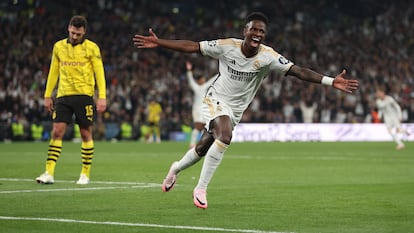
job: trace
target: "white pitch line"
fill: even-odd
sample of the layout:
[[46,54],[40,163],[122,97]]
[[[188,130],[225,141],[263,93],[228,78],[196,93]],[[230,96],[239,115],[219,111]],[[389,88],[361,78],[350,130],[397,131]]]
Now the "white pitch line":
[[[124,185],[158,185],[159,187],[159,184],[154,183],[150,183],[132,182],[124,182],[106,181],[91,181],[91,183],[96,184],[110,184],[117,185],[115,184]],[[29,182],[35,182],[35,179],[31,179],[15,178],[0,178],[0,181],[10,181]],[[75,183],[75,181],[73,180],[55,180],[55,182],[64,183]]]
[[242,155],[230,155],[226,157],[226,159],[230,159],[257,160],[312,160],[319,161],[317,160],[326,161],[375,161],[398,162],[412,162],[413,160],[409,158],[397,157],[399,158],[393,157],[384,158],[374,157],[355,157],[331,156],[303,156],[299,157],[293,156],[284,156],[270,157],[264,156]]
[[[120,189],[139,188],[148,188],[159,187],[160,185],[161,184],[151,183],[126,182],[101,181],[93,181],[90,183],[95,184],[105,184],[118,185],[116,184],[123,185],[130,185],[128,186],[121,186],[99,187],[93,187],[71,188],[49,189],[44,189],[22,190],[8,190],[0,191],[0,194],[22,193],[45,192],[71,191],[77,191],[100,190]],[[0,181],[29,182],[35,182],[34,179],[7,178],[0,178]],[[56,182],[63,183],[75,183],[74,181],[62,180],[56,180]]]
[[[101,190],[120,189],[139,188],[147,188],[156,187],[152,185],[144,185],[142,186],[120,186],[108,187],[104,187],[78,188],[74,188],[54,189],[45,189],[25,190],[16,190],[4,191],[0,191],[0,194],[21,193],[25,193],[40,192],[48,192],[67,191],[80,191],[97,190]],[[159,186],[158,184],[157,187]]]
[[208,227],[186,226],[163,225],[157,224],[132,223],[104,221],[105,222],[91,221],[85,220],[65,219],[43,218],[21,217],[4,216],[0,216],[0,220],[13,220],[36,221],[56,222],[73,223],[91,224],[100,225],[112,225],[121,226],[142,227],[161,228],[174,229],[193,230],[223,232],[230,232],[253,233],[295,233],[293,232],[268,231],[257,230],[251,229],[234,229],[224,228]]

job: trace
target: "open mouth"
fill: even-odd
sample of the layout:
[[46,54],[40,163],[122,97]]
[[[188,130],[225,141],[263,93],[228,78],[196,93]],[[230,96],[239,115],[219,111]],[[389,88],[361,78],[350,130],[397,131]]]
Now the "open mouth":
[[253,37],[251,41],[251,45],[255,47],[259,46],[261,42],[261,39],[257,37]]

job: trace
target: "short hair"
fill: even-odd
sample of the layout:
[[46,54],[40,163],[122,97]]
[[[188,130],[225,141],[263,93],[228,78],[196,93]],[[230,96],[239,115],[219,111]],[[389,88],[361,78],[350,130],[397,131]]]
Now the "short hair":
[[69,25],[73,26],[77,28],[79,28],[84,27],[86,31],[87,27],[87,21],[85,17],[80,15],[76,15],[72,17],[69,23]]
[[380,91],[386,93],[387,89],[385,85],[377,85],[376,88],[377,91]]
[[253,20],[258,20],[264,22],[267,26],[268,24],[268,19],[266,15],[264,13],[260,12],[253,12],[247,16],[246,20],[246,24]]

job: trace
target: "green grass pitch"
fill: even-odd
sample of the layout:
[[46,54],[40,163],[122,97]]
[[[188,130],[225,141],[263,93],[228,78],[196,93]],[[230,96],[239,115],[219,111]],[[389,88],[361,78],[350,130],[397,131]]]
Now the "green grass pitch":
[[33,232],[51,233],[82,232],[144,232],[177,233],[197,232],[240,232],[355,233],[400,233],[414,232],[414,142],[407,142],[405,150],[395,151],[393,142],[315,142],[301,143],[297,142],[281,143],[233,143],[229,148],[209,187],[208,194],[209,206],[207,210],[196,209],[192,202],[192,190],[197,182],[202,162],[184,171],[179,175],[176,187],[170,193],[162,193],[160,185],[172,161],[179,159],[187,149],[188,143],[166,142],[159,144],[146,144],[139,142],[95,142],[95,154],[91,176],[91,184],[84,186],[76,185],[80,170],[80,143],[64,142],[62,154],[56,168],[55,185],[39,185],[33,180],[43,171],[46,158],[47,143],[22,143],[0,144],[0,232],[10,233]]

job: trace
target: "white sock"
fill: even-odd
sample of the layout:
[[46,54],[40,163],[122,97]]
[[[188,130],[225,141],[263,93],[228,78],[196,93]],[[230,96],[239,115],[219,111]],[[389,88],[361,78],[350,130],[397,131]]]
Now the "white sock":
[[409,136],[410,134],[410,133],[407,129],[401,128],[400,127],[397,131],[397,132],[406,136]]
[[201,130],[199,130],[195,128],[192,131],[191,135],[190,144],[191,145],[195,145],[197,143],[200,131]]
[[403,145],[403,143],[398,134],[399,133],[391,133],[392,136],[394,140],[397,144],[398,145]]
[[195,148],[190,148],[186,153],[178,162],[175,167],[176,173],[177,173],[187,168],[196,163],[201,159],[195,151]]
[[205,156],[204,162],[202,168],[198,184],[197,183],[196,189],[204,189],[206,190],[209,183],[221,161],[224,153],[228,147],[228,145],[216,139],[210,148]]

